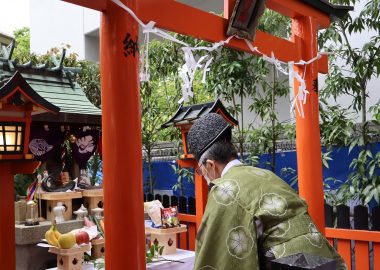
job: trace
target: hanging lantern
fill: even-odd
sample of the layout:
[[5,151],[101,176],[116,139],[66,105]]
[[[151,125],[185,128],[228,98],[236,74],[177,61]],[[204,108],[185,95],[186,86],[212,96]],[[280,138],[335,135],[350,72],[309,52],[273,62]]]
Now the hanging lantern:
[[58,113],[59,108],[50,103],[41,97],[38,93],[34,91],[21,75],[18,71],[11,78],[2,85],[0,83],[0,160],[32,159],[33,155],[28,153],[28,147],[30,130],[31,118],[34,114],[47,112]]
[[255,37],[256,29],[258,25],[259,19],[262,15],[264,13],[266,0],[237,0],[234,7],[229,23],[227,34],[229,36],[235,35],[241,38],[247,39],[253,41]]
[[0,122],[0,155],[9,154],[23,154],[23,146],[25,134],[25,123],[19,122]]

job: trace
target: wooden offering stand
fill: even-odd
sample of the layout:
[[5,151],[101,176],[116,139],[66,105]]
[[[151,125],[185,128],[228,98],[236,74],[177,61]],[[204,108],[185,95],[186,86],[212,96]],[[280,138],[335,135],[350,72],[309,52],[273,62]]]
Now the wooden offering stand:
[[51,247],[49,248],[49,252],[57,255],[57,269],[60,270],[80,270],[82,269],[82,265],[84,261],[84,253],[91,250],[91,245],[88,244],[83,246],[71,248],[72,249],[62,249],[55,247]]
[[91,250],[91,259],[94,260],[99,259],[97,258],[102,258],[105,254],[105,239],[103,238],[101,239],[93,239],[91,242],[92,247]]
[[151,236],[151,244],[153,244],[157,239],[159,247],[160,246],[164,246],[163,253],[162,255],[167,255],[176,253],[177,243],[177,233],[182,233],[187,231],[187,226],[182,224],[178,227],[163,229],[157,228],[145,227],[145,230],[146,234],[150,234]]
[[90,189],[88,190],[84,190],[82,191],[82,195],[84,199],[84,205],[87,209],[90,214],[91,210],[91,209],[98,208],[103,208],[103,189]]
[[80,192],[50,192],[46,193],[42,193],[41,195],[41,199],[47,201],[46,210],[46,216],[47,220],[54,220],[54,215],[53,210],[55,206],[56,206],[58,202],[62,202],[66,209],[66,210],[63,215],[65,220],[71,220],[73,216],[72,201],[72,199],[82,198],[82,193]]

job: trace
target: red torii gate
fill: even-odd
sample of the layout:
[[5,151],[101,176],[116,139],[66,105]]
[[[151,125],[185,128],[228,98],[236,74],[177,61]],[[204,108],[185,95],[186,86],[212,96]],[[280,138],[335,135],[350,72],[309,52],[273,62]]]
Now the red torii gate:
[[[109,0],[65,0],[68,2],[97,10],[102,12],[100,50],[102,94],[102,108],[104,191],[106,230],[106,270],[131,269],[145,269],[145,243],[144,239],[142,173],[140,95],[139,97],[138,56],[123,57],[123,40],[128,32],[133,37],[138,37],[138,23],[123,10]],[[269,55],[273,52],[278,59],[286,62],[313,59],[317,54],[317,30],[329,27],[331,14],[338,16],[343,14],[349,10],[341,7],[336,10],[323,0],[267,0],[267,7],[292,18],[292,37],[290,41],[257,31],[255,45],[265,54]],[[224,0],[224,10],[225,18],[220,17],[171,0],[121,0],[129,7],[145,22],[154,21],[158,27],[212,42],[218,42],[227,38],[225,34],[228,22],[235,0]],[[305,118],[303,119],[297,115],[297,151],[299,186],[300,195],[305,198],[309,205],[309,211],[316,224],[322,232],[324,231],[322,169],[319,124],[318,97],[317,91],[311,91],[305,109]],[[323,57],[318,62],[314,62],[307,66],[305,77],[307,89],[311,90],[319,72],[327,73],[327,58]],[[14,250],[14,242],[10,241],[7,245],[3,245],[4,250],[0,250],[1,257],[0,270],[15,269],[15,258],[12,252],[3,253],[6,249]],[[204,199],[197,206],[197,212],[204,209],[206,196],[199,179],[196,184],[197,195]],[[244,41],[234,39],[226,46],[251,53]],[[10,232],[6,231],[7,226],[1,226],[0,236]],[[303,75],[303,70],[296,70]],[[125,195],[128,190],[129,197]]]

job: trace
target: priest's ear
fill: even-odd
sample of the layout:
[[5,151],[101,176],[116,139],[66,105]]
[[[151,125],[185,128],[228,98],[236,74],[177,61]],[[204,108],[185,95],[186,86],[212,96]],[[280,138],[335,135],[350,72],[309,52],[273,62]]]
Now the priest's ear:
[[207,159],[204,166],[205,166],[206,169],[214,169],[216,168],[216,164],[214,160],[208,159]]

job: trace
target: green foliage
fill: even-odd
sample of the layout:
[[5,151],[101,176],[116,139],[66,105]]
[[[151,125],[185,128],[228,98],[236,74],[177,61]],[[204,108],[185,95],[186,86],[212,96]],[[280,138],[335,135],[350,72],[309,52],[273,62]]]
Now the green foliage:
[[[360,149],[358,156],[352,160],[350,167],[352,171],[348,179],[337,192],[339,198],[348,199],[358,197],[362,203],[366,205],[374,198],[378,204],[380,197],[378,188],[380,181],[378,171],[380,167],[379,157],[380,152],[374,153],[373,147],[374,138],[378,137],[378,131],[369,129],[370,123],[367,119],[367,112],[371,111],[374,116],[373,124],[377,125],[378,105],[367,110],[368,87],[369,80],[380,75],[380,25],[379,0],[367,0],[362,10],[356,18],[349,13],[344,19],[333,22],[330,28],[320,34],[319,39],[320,48],[327,44],[327,50],[334,51],[335,55],[330,56],[330,64],[338,60],[343,62],[342,66],[331,64],[326,84],[320,93],[323,98],[333,97],[335,99],[343,94],[352,96],[354,102],[347,108],[342,108],[338,106],[327,107],[329,114],[322,115],[322,122],[327,121],[325,126],[326,130],[322,131],[324,142],[330,145],[348,145],[350,153],[354,148]],[[360,47],[354,47],[348,35],[368,32],[369,40]],[[346,112],[351,109],[361,114],[361,126],[354,125]],[[355,5],[360,2],[357,0],[334,0],[335,4]]]
[[172,164],[170,165],[174,172],[174,173],[178,175],[177,181],[176,184],[173,185],[172,189],[175,190],[179,189],[180,193],[180,196],[183,196],[184,194],[183,181],[185,178],[190,183],[194,183],[194,173],[188,169],[186,168],[182,168],[177,165]]
[[20,196],[26,196],[27,194],[27,189],[29,186],[35,179],[32,175],[17,174],[14,178],[14,183],[15,199],[17,195]]
[[90,174],[90,177],[91,185],[94,185],[93,186],[101,181],[100,177],[97,175],[99,171],[102,172],[102,163],[100,154],[97,151],[89,160],[87,164],[87,169]]
[[[278,122],[276,109],[275,111],[277,97],[286,96],[288,91],[286,80],[278,78],[274,66],[268,64],[261,58],[228,48],[224,47],[219,51],[214,52],[214,60],[207,81],[207,88],[225,101],[231,104],[227,109],[240,122],[234,133],[241,159],[247,150],[245,146],[247,142],[255,142],[256,148],[244,162],[255,164],[257,161],[257,155],[264,153],[272,152],[273,159],[271,165],[273,170],[275,166],[274,152],[275,154],[275,143],[283,129],[282,124]],[[270,10],[266,10],[259,23],[259,29],[266,32],[282,37],[288,37],[290,28],[290,19]],[[254,119],[245,119],[244,113],[247,109],[257,115]],[[253,124],[259,119],[262,123],[259,128],[255,130],[251,133]]]
[[16,59],[21,63],[22,63],[26,62],[30,60],[30,29],[27,27],[22,27],[24,28],[16,29],[13,34],[15,38],[16,46],[13,53],[13,58]]
[[320,99],[320,119],[321,141],[322,145],[327,147],[331,150],[333,146],[343,146],[347,145],[352,135],[354,127],[353,116],[349,111],[338,104],[333,105],[329,105],[325,99]]
[[158,259],[162,255],[164,247],[165,246],[159,246],[157,241],[153,245],[151,245],[150,249],[147,253],[146,251],[146,262],[149,263],[153,263],[154,261],[154,259]]
[[[78,63],[81,68],[81,72],[77,76],[77,81],[83,90],[90,102],[99,108],[100,108],[101,104],[101,96],[100,79],[100,75],[99,64],[88,61],[83,60]],[[78,66],[75,63],[74,66]]]
[[[143,148],[145,152],[148,169],[149,190],[152,194],[154,183],[151,161],[152,157],[152,149],[156,146],[159,141],[176,141],[180,139],[180,135],[177,128],[172,128],[162,129],[161,125],[167,121],[177,110],[179,106],[178,101],[182,96],[181,84],[181,80],[178,74],[178,70],[183,60],[183,52],[180,45],[167,40],[160,41],[154,40],[149,43],[149,68],[150,80],[147,82],[142,82],[140,88],[142,121],[142,140]],[[206,102],[212,99],[211,95],[208,93],[201,82],[201,78],[202,74],[198,71],[196,74],[193,85],[194,97],[190,100],[189,104],[194,104],[200,102]],[[173,34],[176,38],[184,41],[192,46],[199,45],[204,45],[205,41],[201,41],[189,37]],[[146,49],[142,46],[141,50]],[[200,51],[197,56],[201,55]]]
[[291,19],[281,14],[269,9],[266,9],[263,14],[259,21],[258,29],[276,36],[287,39],[289,38],[291,31]]

